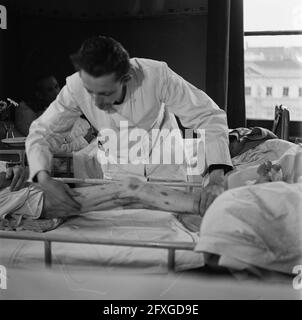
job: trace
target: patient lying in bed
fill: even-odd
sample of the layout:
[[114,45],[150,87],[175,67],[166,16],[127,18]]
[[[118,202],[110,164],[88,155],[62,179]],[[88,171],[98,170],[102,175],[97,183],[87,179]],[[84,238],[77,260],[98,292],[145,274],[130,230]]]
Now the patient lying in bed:
[[[179,213],[187,213],[202,216],[205,214],[200,207],[201,197],[201,193],[190,193],[161,186],[144,183],[135,178],[131,178],[124,181],[118,182],[113,182],[108,184],[74,189],[77,195],[76,199],[82,206],[81,213],[92,211],[105,210],[116,208],[135,208],[156,209],[164,211]],[[18,221],[17,225],[19,226],[23,218],[32,220],[43,219],[65,218],[74,213],[67,214],[63,211],[57,210],[54,211],[47,199],[43,197],[43,192],[39,189],[38,185],[32,184],[22,190],[12,193],[6,188],[10,182],[5,179],[5,173],[0,173],[0,189],[4,188],[0,193],[0,219],[3,220],[13,216],[18,217]],[[256,165],[252,165],[241,170],[238,168],[229,174],[226,180],[226,187],[230,189],[236,187],[253,184],[276,181],[281,181],[294,182],[293,174],[296,176],[302,175],[302,171],[298,164],[300,163],[301,153],[297,152],[298,146],[282,141],[281,144],[287,144],[287,151],[278,159],[279,163],[274,164],[269,160]],[[265,143],[276,144],[279,140],[270,140]]]
[[[75,188],[76,194],[75,198],[81,205],[81,213],[94,211],[107,210],[115,208],[138,209],[136,208],[155,209],[165,211],[183,213],[199,214],[200,193],[189,193],[172,189],[162,186],[147,184],[135,178],[130,178],[120,182],[114,182],[103,185],[99,185],[79,188]],[[0,193],[0,218],[2,222],[6,219],[6,226],[10,226],[14,229],[22,226],[22,219],[31,219],[29,220],[67,218],[69,215],[64,211],[56,210],[54,211],[47,199],[43,197],[43,193],[36,184],[32,184],[27,187],[15,192],[10,192],[9,188],[4,188]]]

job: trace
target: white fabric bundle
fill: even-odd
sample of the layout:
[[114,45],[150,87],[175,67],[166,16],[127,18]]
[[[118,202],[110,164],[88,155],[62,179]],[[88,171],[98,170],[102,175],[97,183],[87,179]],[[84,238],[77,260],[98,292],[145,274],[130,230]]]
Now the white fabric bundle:
[[41,215],[43,207],[43,192],[31,185],[18,191],[11,192],[8,187],[0,191],[0,219],[4,219],[9,214],[19,215],[25,218],[38,219]]
[[217,198],[208,210],[201,225],[200,238],[195,250],[215,254],[220,256],[219,265],[240,270],[244,268],[251,269],[258,267],[268,270],[291,274],[294,266],[302,264],[302,183],[290,184],[283,182],[269,182],[271,183],[260,184],[228,190]]

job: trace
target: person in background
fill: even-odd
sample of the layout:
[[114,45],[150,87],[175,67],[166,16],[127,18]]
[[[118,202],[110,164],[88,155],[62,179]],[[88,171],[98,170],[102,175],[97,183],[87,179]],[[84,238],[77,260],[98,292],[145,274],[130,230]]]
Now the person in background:
[[23,97],[20,103],[18,108],[15,109],[15,127],[19,133],[20,133],[24,136],[27,136],[29,132],[29,128],[32,122],[38,118],[46,109],[52,101],[54,101],[60,91],[60,87],[58,82],[55,76],[50,73],[46,73],[35,76],[33,80],[28,80],[28,84],[24,84]]
[[[32,122],[42,115],[42,114],[55,99],[60,91],[60,86],[55,76],[51,73],[46,72],[34,77],[34,80],[29,80],[29,83],[24,91],[25,98],[20,102],[19,107],[15,109],[15,127],[19,133],[21,133],[24,137],[28,135],[30,126]],[[95,130],[89,123],[85,117],[80,117],[75,123],[70,134],[67,134],[59,139],[56,135],[49,135],[48,138],[53,148],[54,152],[68,152],[79,151],[88,145],[95,136]]]

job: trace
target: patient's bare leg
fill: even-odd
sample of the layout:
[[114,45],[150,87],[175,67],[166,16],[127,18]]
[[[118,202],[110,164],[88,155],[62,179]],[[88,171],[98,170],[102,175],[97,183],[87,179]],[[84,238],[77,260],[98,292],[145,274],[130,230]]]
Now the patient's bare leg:
[[[119,182],[114,182],[110,184],[92,186],[74,189],[80,194],[74,198],[82,205],[81,213],[92,211],[103,210],[121,207],[126,208],[146,208],[157,209],[172,212],[185,213],[200,214],[199,210],[200,194],[195,194],[169,188],[164,186],[147,184],[135,178],[131,178],[127,180]],[[43,212],[43,217],[51,217],[55,214],[45,201]],[[62,216],[61,212],[57,213]]]

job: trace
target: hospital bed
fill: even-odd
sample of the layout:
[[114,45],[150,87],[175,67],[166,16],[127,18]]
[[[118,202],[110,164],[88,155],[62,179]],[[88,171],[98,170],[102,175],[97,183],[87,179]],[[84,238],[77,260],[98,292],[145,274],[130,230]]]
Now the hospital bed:
[[[188,266],[179,268],[201,267],[203,263],[202,255],[194,253],[194,249],[197,239],[197,234],[186,229],[177,219],[173,213],[170,213],[144,209],[136,209],[134,210],[112,210],[101,214],[106,216],[105,220],[111,219],[112,215],[117,214],[117,219],[126,214],[125,222],[120,228],[126,237],[108,237],[104,236],[96,230],[89,231],[89,227],[85,225],[85,231],[79,234],[78,230],[66,230],[69,226],[68,221],[54,230],[43,233],[24,231],[15,232],[11,231],[0,231],[0,243],[2,242],[0,253],[0,260],[5,245],[9,245],[7,241],[17,240],[29,243],[35,242],[40,244],[44,244],[44,263],[45,267],[50,268],[57,264],[54,261],[53,256],[56,252],[55,245],[64,244],[72,244],[78,247],[84,245],[106,247],[108,255],[109,248],[126,247],[130,250],[126,254],[132,254],[130,248],[139,248],[143,249],[132,259],[136,262],[143,251],[147,254],[158,256],[155,250],[162,252],[158,255],[161,265],[160,272],[170,271],[177,271],[177,263],[176,258],[177,252],[183,253],[185,251],[189,253],[184,257],[180,258],[182,265]],[[201,184],[192,182],[158,181],[150,181],[151,184],[158,184],[192,191],[196,188],[200,188]],[[65,183],[87,185],[110,183],[109,180],[93,179],[55,178]],[[141,220],[137,226],[133,221],[140,218],[141,214],[148,220]],[[98,217],[101,212],[96,212],[91,214],[93,222]],[[132,233],[136,233],[134,239],[131,235],[132,232],[124,229],[131,229],[131,225],[134,225]],[[191,259],[190,257],[195,256],[193,264],[185,261]],[[143,232],[146,235],[150,234],[149,239],[142,236]],[[147,262],[147,270],[150,270],[150,261]],[[176,232],[170,230],[171,226],[177,230]],[[154,221],[159,217],[159,223]],[[127,214],[131,217],[127,221]],[[11,250],[18,250],[15,246]],[[11,261],[11,256],[6,260]],[[165,267],[163,261],[166,260]],[[152,220],[151,216],[156,218]],[[142,260],[146,260],[146,256]],[[6,241],[4,245],[4,238]],[[26,265],[26,258],[24,261]]]
[[102,238],[91,240],[92,239],[86,240],[81,238],[77,236],[72,236],[52,235],[23,232],[0,231],[0,238],[22,240],[40,241],[44,243],[44,258],[45,266],[49,268],[52,266],[52,242],[63,243],[85,244],[96,245],[117,246],[140,247],[145,248],[167,249],[167,265],[168,271],[175,271],[175,250],[194,250],[194,243],[184,242],[174,242],[145,241],[123,240],[116,240],[102,239]]
[[[21,267],[29,261],[37,261],[38,251],[41,259],[41,252],[33,245],[35,252],[34,256],[30,254],[31,247],[24,245],[24,239],[28,243],[44,243],[44,264],[48,267],[54,267],[58,261],[57,256],[63,257],[63,264],[74,265],[81,264],[85,268],[92,266],[113,268],[118,264],[123,265],[124,261],[132,260],[125,268],[132,267],[137,271],[140,266],[146,273],[161,273],[173,270],[180,271],[197,268],[204,266],[204,258],[202,253],[205,249],[205,245],[208,239],[205,232],[200,239],[198,233],[189,230],[171,213],[149,210],[141,211],[137,209],[137,211],[115,210],[87,215],[84,220],[79,221],[72,220],[67,222],[55,230],[42,234],[23,232],[17,233],[4,231],[0,231],[0,241],[23,241],[21,245],[13,248],[15,256],[8,257],[7,262],[18,261],[14,264]],[[290,182],[291,176],[297,168],[296,154],[301,155],[299,147],[286,141],[277,139],[267,141],[261,145],[237,157],[233,162],[239,175],[244,172],[244,179],[250,179],[264,159],[273,161],[277,159],[281,164],[289,183],[295,183],[295,181]],[[223,203],[215,202],[217,206],[213,206],[207,220],[208,230],[217,225],[217,222],[229,217],[223,213],[226,207]],[[184,188],[193,191],[202,185],[188,182],[152,182],[148,183],[156,183]],[[88,180],[84,181],[67,178],[63,178],[66,183],[76,183],[80,182],[93,183],[98,181]],[[210,253],[219,254],[215,250],[216,242],[207,247]],[[275,193],[276,203],[271,203],[268,193],[267,200],[268,210],[270,205],[274,205],[278,209],[277,198]],[[72,244],[76,248],[83,246],[84,250],[79,253],[66,244]],[[237,200],[233,199],[233,203],[228,202],[228,209],[232,210],[232,203],[241,205]],[[24,250],[28,250],[19,260],[14,258]],[[290,201],[282,200],[282,205],[293,205]],[[222,228],[213,231],[222,234],[227,229]],[[274,192],[269,184],[264,192]],[[230,223],[231,233],[234,234],[234,224]],[[215,221],[210,221],[215,215],[220,219]],[[228,247],[232,249],[232,242],[228,242]],[[115,225],[117,221],[123,224],[119,226]],[[0,250],[0,259],[3,249],[3,244]],[[95,251],[90,247],[99,247]],[[123,251],[117,248],[128,248]],[[238,262],[233,260],[232,266]],[[151,226],[149,229],[141,226]],[[161,231],[156,231],[157,227]],[[168,231],[173,231],[171,235]],[[91,260],[91,255],[95,256]]]

